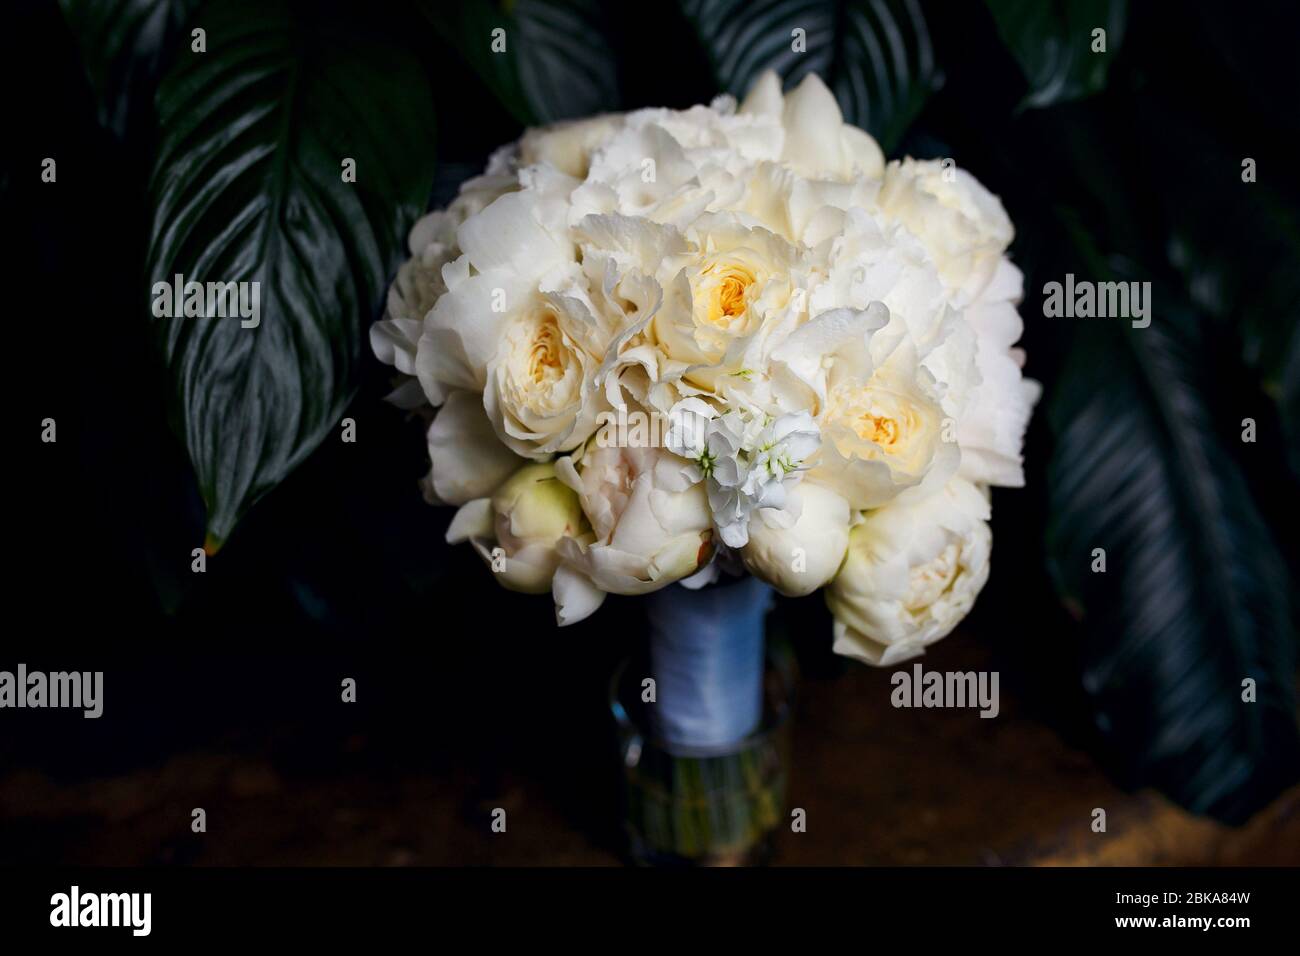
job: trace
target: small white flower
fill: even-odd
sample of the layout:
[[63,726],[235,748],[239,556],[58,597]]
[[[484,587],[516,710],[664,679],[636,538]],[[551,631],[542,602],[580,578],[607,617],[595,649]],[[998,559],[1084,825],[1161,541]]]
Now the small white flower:
[[670,451],[690,462],[683,471],[692,483],[696,483],[710,476],[714,461],[708,445],[710,424],[716,415],[716,409],[699,398],[687,398],[675,404],[669,414],[669,428],[664,437],[664,445]]
[[814,454],[820,445],[819,431],[809,412],[801,411],[770,420],[759,436],[757,444],[752,453],[749,486],[753,489],[762,486],[784,487],[787,477],[796,474],[807,460]]
[[[669,414],[673,422],[665,443],[673,453],[690,460],[685,472],[692,482],[705,481],[713,520],[725,545],[739,549],[747,543],[749,522],[755,508],[783,512],[787,510],[787,492],[800,479],[805,463],[821,445],[818,429],[809,412],[803,411],[772,418],[759,412],[730,411],[718,417],[714,409],[699,398],[688,398],[676,404]],[[772,518],[777,524],[792,524],[797,514]]]

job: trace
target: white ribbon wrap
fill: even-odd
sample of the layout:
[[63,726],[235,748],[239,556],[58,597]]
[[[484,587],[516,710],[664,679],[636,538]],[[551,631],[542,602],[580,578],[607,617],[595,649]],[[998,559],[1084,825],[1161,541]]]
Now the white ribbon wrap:
[[765,618],[772,601],[772,587],[749,575],[738,581],[693,591],[675,584],[647,595],[650,630],[650,661],[656,685],[656,702],[648,707],[655,735],[670,745],[714,749],[735,744],[757,729],[762,719]]

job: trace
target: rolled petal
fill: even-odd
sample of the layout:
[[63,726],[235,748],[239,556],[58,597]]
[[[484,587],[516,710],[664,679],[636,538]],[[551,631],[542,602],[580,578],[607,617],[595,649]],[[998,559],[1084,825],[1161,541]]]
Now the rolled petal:
[[795,90],[785,97],[783,109],[783,123],[786,131],[785,144],[782,159],[799,171],[812,175],[824,172],[834,175],[842,174],[846,166],[842,133],[843,118],[834,96],[815,73],[808,73]]
[[555,606],[557,624],[562,627],[578,622],[588,617],[598,609],[604,600],[606,593],[594,585],[590,578],[571,568],[562,565],[556,569],[552,584],[552,590]]
[[475,537],[490,537],[493,533],[494,521],[490,498],[479,498],[467,502],[458,509],[447,530],[445,538],[449,544],[461,543]]
[[783,98],[780,79],[774,70],[767,69],[754,81],[739,108],[739,113],[779,118],[782,114]]

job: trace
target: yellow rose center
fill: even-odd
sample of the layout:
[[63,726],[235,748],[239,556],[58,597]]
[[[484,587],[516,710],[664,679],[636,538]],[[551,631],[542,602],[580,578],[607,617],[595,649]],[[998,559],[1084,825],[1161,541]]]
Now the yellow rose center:
[[899,426],[895,419],[881,415],[875,415],[865,411],[854,423],[854,430],[861,438],[872,441],[889,451],[898,440],[899,436]]
[[548,311],[539,321],[534,332],[528,358],[528,373],[534,383],[539,384],[555,381],[561,377],[563,361],[562,354],[564,347],[556,316]]
[[[867,458],[880,453],[893,456],[904,454],[911,438],[921,426],[912,405],[887,389],[877,388],[874,383],[866,387],[856,384],[844,386],[835,390],[830,399],[829,418],[839,421],[861,440],[874,443],[881,451],[870,453]],[[855,454],[863,454],[860,448]]]
[[754,273],[742,266],[729,265],[717,268],[709,300],[707,320],[711,325],[722,328],[728,327],[737,318],[743,315],[748,307],[747,292],[756,279]]

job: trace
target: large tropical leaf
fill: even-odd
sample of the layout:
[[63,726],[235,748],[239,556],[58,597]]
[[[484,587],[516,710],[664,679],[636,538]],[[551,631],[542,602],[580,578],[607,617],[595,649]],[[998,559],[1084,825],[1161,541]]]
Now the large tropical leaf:
[[[808,72],[817,72],[834,92],[846,120],[872,133],[887,152],[896,146],[932,91],[940,84],[928,30],[917,0],[712,0],[682,0],[682,7],[708,53],[719,89],[743,97],[756,77],[769,67],[779,72],[790,86]],[[804,52],[796,51],[796,30],[803,30]]]
[[184,48],[188,50],[188,39],[182,32],[189,16],[198,5],[198,0],[59,0],[64,16],[76,38],[99,106],[100,121],[120,136],[125,134],[141,101],[151,102],[155,83],[161,70]]
[[[227,537],[244,510],[286,476],[333,428],[353,392],[362,339],[413,218],[423,209],[433,175],[433,117],[426,81],[411,56],[369,34],[364,23],[339,20],[330,10],[306,5],[295,15],[288,0],[225,0],[207,5],[194,18],[207,30],[207,53],[184,56],[157,92],[161,139],[151,187],[153,210],[148,272],[151,284],[181,274],[187,281],[259,283],[261,318],[257,328],[245,328],[239,318],[157,318],[158,337],[175,386],[181,427],[208,511],[208,537],[214,546]],[[356,183],[342,181],[343,160],[355,160]]]
[[[606,14],[595,0],[517,0],[499,3],[476,0],[450,5],[434,0],[418,0],[421,9],[445,41],[469,63],[513,116],[522,124],[533,125],[610,111],[619,107],[617,71],[613,52],[607,40]],[[504,44],[504,50],[494,50],[494,43]]]
[[[1132,783],[1155,784],[1191,810],[1241,822],[1300,773],[1294,685],[1295,633],[1285,564],[1248,492],[1227,441],[1216,436],[1196,322],[1164,297],[1148,329],[1134,329],[1121,319],[1085,319],[1048,411],[1057,442],[1049,470],[1052,518],[1048,537],[1054,572],[1070,604],[1080,611],[1086,633],[1084,685],[1094,702],[1096,720],[1123,777]],[[1245,680],[1255,681],[1255,702],[1243,701]],[[1098,548],[1104,550],[1104,571],[1098,569]]]
[[[1226,337],[1236,338],[1243,359],[1276,405],[1284,428],[1292,472],[1300,477],[1300,269],[1300,193],[1286,170],[1295,120],[1284,110],[1261,131],[1237,115],[1250,87],[1245,81],[1229,87],[1216,69],[1216,80],[1202,87],[1204,100],[1184,83],[1147,84],[1132,100],[1139,124],[1161,143],[1167,155],[1181,156],[1179,163],[1162,162],[1157,156],[1145,156],[1149,181],[1165,188],[1151,191],[1160,198],[1168,227],[1166,249],[1172,264],[1181,272],[1195,306],[1218,322]],[[1212,25],[1220,43],[1231,24],[1216,20]],[[1291,86],[1300,85],[1300,69],[1290,64]],[[1275,61],[1285,55],[1280,38],[1274,45]],[[1209,90],[1223,90],[1224,103],[1216,104]],[[1230,59],[1220,61],[1226,73]]]
[[[1126,22],[1127,0],[986,0],[1001,37],[1019,64],[1029,84],[1025,106],[1041,107],[1090,95],[1104,88],[1110,66],[1122,43]],[[1093,52],[1093,32],[1098,29],[1105,30],[1105,52]]]

